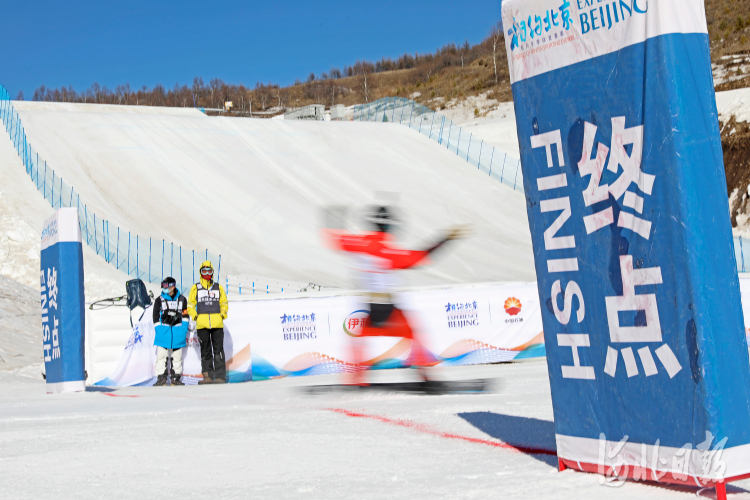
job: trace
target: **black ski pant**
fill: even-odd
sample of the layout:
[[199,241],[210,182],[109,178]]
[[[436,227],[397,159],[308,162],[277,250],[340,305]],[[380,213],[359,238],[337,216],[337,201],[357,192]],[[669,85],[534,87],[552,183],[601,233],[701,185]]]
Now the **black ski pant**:
[[223,347],[224,332],[222,328],[209,328],[205,329],[198,329],[197,334],[200,344],[202,373],[207,372],[212,379],[220,378],[226,380],[226,374],[225,355]]

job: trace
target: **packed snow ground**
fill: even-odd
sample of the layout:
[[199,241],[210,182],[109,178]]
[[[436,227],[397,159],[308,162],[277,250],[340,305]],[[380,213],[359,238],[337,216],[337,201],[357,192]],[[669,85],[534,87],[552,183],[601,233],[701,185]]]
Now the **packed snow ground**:
[[[437,373],[440,377],[457,379],[494,378],[494,392],[486,394],[424,396],[390,393],[305,395],[299,386],[339,382],[333,375],[214,386],[128,388],[112,392],[94,391],[45,396],[42,379],[31,368],[0,373],[0,497],[19,499],[75,498],[252,498],[371,499],[394,498],[542,498],[549,499],[604,498],[693,499],[699,489],[629,482],[618,488],[599,485],[599,476],[571,471],[557,472],[555,455],[522,453],[501,443],[554,451],[552,409],[545,360],[538,360],[512,364],[449,368]],[[390,370],[370,373],[380,381],[412,380],[416,374],[411,370]],[[750,499],[750,480],[728,486],[731,499]],[[712,490],[705,490],[700,497],[715,498]]]

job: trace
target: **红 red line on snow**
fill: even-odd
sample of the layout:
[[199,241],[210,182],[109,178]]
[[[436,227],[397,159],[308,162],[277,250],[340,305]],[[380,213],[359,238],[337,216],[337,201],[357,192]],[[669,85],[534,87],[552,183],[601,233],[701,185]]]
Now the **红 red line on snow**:
[[547,449],[512,445],[504,442],[469,437],[432,429],[422,424],[407,420],[393,419],[386,417],[356,412],[339,408],[327,408],[327,410],[351,417],[375,420],[380,422],[412,429],[424,433],[449,439],[460,440],[477,444],[482,444],[524,453],[531,454],[539,454],[557,456],[556,451]]

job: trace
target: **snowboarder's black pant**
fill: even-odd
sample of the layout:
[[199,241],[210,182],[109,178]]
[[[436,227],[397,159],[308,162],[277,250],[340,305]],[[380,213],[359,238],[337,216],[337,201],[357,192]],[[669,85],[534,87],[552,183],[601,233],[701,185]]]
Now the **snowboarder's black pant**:
[[200,344],[202,373],[207,372],[212,379],[220,378],[226,380],[226,376],[225,355],[223,347],[224,332],[222,328],[211,328],[207,329],[198,329],[197,334]]

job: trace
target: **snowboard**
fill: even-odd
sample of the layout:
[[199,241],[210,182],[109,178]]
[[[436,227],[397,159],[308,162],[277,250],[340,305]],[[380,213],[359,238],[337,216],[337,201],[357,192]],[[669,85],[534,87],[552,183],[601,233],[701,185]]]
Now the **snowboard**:
[[382,383],[373,383],[366,385],[333,384],[323,385],[312,385],[299,388],[307,394],[327,394],[339,392],[352,393],[375,392],[396,392],[432,395],[484,393],[489,391],[491,379],[476,379],[474,380],[448,381],[425,381]]

